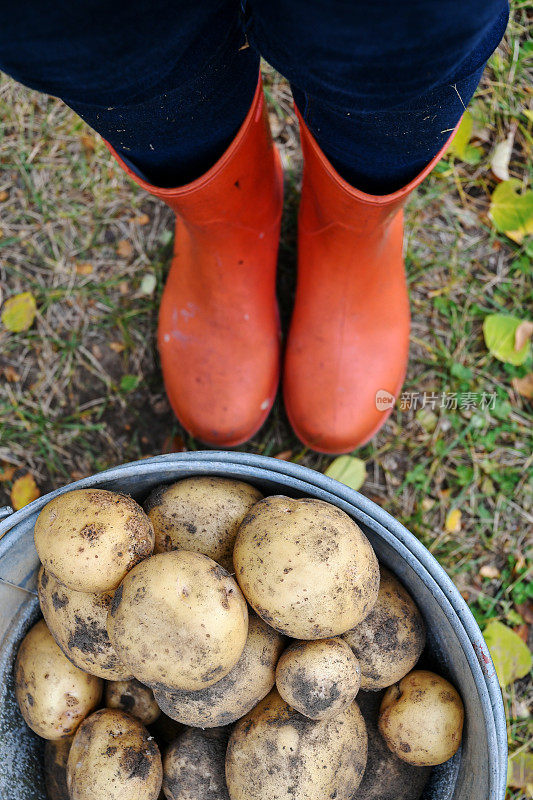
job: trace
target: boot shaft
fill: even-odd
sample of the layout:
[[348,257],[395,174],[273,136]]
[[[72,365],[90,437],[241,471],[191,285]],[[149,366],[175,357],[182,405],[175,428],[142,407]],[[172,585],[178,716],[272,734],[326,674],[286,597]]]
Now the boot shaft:
[[304,165],[301,203],[300,208],[300,232],[305,233],[316,233],[333,225],[339,228],[346,228],[354,234],[366,236],[377,240],[387,234],[385,230],[401,209],[411,193],[433,169],[448,148],[456,132],[456,128],[444,146],[416,178],[400,190],[387,195],[370,195],[351,186],[340,176],[320,149],[297,109],[299,123]]
[[272,139],[262,86],[262,81],[260,76],[251,107],[234,140],[218,161],[203,175],[191,183],[176,188],[159,188],[137,176],[107,142],[107,147],[129,177],[148,192],[164,201],[180,218],[183,225],[206,229],[211,226],[226,225],[255,229],[270,225],[273,216],[280,207],[283,189],[278,163],[279,157]]

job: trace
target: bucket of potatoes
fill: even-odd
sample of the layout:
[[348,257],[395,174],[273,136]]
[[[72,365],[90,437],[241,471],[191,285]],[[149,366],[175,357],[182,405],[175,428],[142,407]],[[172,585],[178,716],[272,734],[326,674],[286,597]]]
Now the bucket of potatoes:
[[426,657],[427,628],[422,610],[397,575],[381,563],[359,523],[335,504],[310,496],[267,495],[251,482],[215,475],[195,475],[155,486],[140,503],[127,493],[92,486],[63,492],[42,506],[32,532],[40,564],[35,580],[41,617],[18,640],[12,670],[16,703],[27,727],[45,743],[39,753],[48,800],[415,800],[422,797],[454,797],[454,780],[441,780],[442,794],[436,795],[434,770],[458,761],[465,723],[465,697]]

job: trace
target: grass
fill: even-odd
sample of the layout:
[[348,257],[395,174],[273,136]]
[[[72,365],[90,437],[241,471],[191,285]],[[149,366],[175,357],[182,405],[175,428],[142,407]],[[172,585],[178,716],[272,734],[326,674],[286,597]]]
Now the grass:
[[[523,113],[530,100],[527,60],[528,3],[514,1],[513,16],[505,40],[492,58],[470,109],[475,122],[473,142],[482,156],[474,165],[449,156],[411,198],[407,211],[406,254],[413,318],[410,365],[404,393],[457,394],[459,408],[398,407],[383,430],[356,455],[367,463],[367,479],[361,490],[397,517],[425,543],[451,575],[481,625],[498,618],[531,640],[531,533],[533,529],[531,405],[512,388],[512,379],[532,371],[531,361],[523,367],[506,366],[488,354],[481,335],[484,316],[498,311],[524,318],[531,307],[531,244],[518,245],[494,229],[488,216],[490,197],[496,183],[489,164],[494,145],[515,129],[510,174],[530,186],[532,123]],[[0,504],[8,503],[13,479],[31,471],[41,492],[119,463],[174,450],[202,447],[182,430],[170,412],[161,381],[155,347],[157,307],[171,253],[172,212],[131,184],[121,173],[98,138],[60,102],[30,91],[3,77],[0,86],[0,283],[5,297],[30,290],[37,300],[38,316],[31,330],[13,335],[0,325],[0,458],[10,479],[0,482]],[[286,170],[286,204],[280,253],[279,293],[285,331],[294,295],[295,229],[301,166],[297,129],[287,84],[266,66],[266,80],[272,125]],[[332,459],[306,450],[293,436],[281,405],[277,403],[266,425],[245,449],[267,455],[278,455],[323,471]],[[527,714],[532,696],[531,682],[524,678],[505,690],[511,751],[524,750],[531,735]],[[460,529],[450,531],[445,519],[454,508],[461,511]],[[491,398],[488,409],[466,403],[470,393]],[[147,274],[156,277],[154,293],[145,293]],[[517,800],[527,795],[517,788],[508,797]]]

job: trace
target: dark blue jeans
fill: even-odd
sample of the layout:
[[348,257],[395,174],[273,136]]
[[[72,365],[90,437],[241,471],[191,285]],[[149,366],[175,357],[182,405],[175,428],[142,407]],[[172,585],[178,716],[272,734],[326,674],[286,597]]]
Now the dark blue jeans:
[[0,26],[0,68],[28,86],[60,97],[116,148],[140,173],[159,186],[181,185],[202,174],[225,150],[238,129],[250,105],[256,85],[260,54],[290,81],[297,104],[318,143],[343,176],[356,187],[376,194],[389,192],[405,184],[421,170],[445,142],[475,90],[486,61],[502,37],[508,18],[507,0],[255,0],[47,0],[28,0],[3,5]]

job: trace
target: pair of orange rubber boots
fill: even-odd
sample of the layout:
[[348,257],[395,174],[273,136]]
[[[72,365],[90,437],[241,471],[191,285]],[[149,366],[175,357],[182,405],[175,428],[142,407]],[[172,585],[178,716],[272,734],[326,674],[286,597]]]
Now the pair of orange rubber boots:
[[[250,439],[267,418],[277,392],[281,359],[279,316],[275,291],[276,267],[283,196],[283,177],[279,155],[272,141],[260,80],[252,105],[232,145],[206,175],[183,187],[161,190],[141,180],[114,154],[130,176],[148,191],[166,202],[177,214],[174,257],[160,308],[158,343],[167,394],[177,417],[190,434],[215,447],[233,447]],[[370,196],[351,187],[335,171],[300,118],[304,168],[298,231],[298,274],[296,299],[284,357],[283,393],[286,411],[297,437],[310,448],[327,453],[346,453],[367,442],[385,421],[403,384],[408,358],[410,316],[402,253],[403,227],[402,206],[409,193],[432,170],[442,151],[411,184],[387,196]]]

